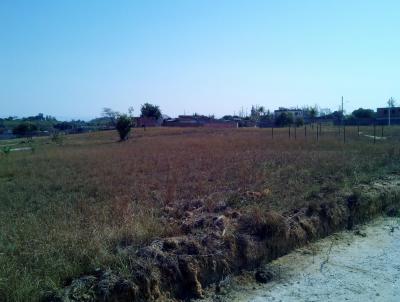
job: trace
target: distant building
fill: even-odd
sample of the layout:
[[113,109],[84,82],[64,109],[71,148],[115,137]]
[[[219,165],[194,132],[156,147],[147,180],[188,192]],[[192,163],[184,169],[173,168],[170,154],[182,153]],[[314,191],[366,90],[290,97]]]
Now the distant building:
[[257,122],[256,126],[260,128],[269,128],[274,126],[275,124],[274,120],[272,119],[263,119],[265,120],[261,120]]
[[17,136],[13,134],[12,130],[6,129],[4,130],[0,133],[0,140],[5,139],[12,139],[17,137]]
[[164,119],[163,126],[168,127],[198,127],[202,126],[201,124],[196,121],[187,121],[181,120],[178,118],[173,118],[165,120]]
[[274,111],[274,116],[275,118],[279,117],[282,113],[291,114],[293,114],[292,115],[294,119],[299,118],[304,118],[306,114],[304,110],[296,108],[289,108],[279,107],[279,109]]
[[389,109],[390,111],[390,123],[393,124],[400,124],[400,107],[386,107],[382,108],[377,108],[376,119],[379,123],[380,124],[385,123],[385,121],[389,122]]
[[393,118],[400,118],[400,107],[390,107],[392,108],[387,107],[385,108],[377,108],[377,115],[376,117],[381,119],[384,118],[389,118],[389,109],[390,111],[390,117]]
[[328,108],[323,108],[319,110],[319,115],[322,116],[326,116],[331,114],[332,113],[330,109]]
[[136,127],[152,127],[161,126],[162,122],[163,121],[158,120],[154,117],[136,117],[135,120]]
[[164,120],[163,126],[172,127],[202,127],[225,128],[234,128],[238,127],[238,123],[235,121],[230,121],[218,120],[212,117],[208,117],[203,115],[181,115],[177,118],[175,118]]
[[230,122],[217,120],[213,120],[215,121],[209,122],[204,124],[203,127],[216,128],[238,128],[238,123],[236,122]]

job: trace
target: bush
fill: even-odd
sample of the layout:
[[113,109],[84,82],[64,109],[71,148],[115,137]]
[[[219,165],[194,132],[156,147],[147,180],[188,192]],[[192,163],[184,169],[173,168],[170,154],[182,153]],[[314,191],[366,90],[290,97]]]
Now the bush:
[[375,117],[375,114],[373,110],[369,109],[366,109],[360,108],[356,110],[355,110],[352,112],[352,116],[356,118],[362,118],[371,119]]
[[51,137],[51,141],[59,145],[62,145],[64,141],[64,136],[60,134],[60,132],[58,131],[56,131],[52,133]]
[[8,155],[11,151],[11,147],[9,146],[3,146],[1,149],[2,153],[5,153],[3,154]]
[[132,125],[132,120],[128,115],[124,114],[121,115],[117,117],[116,128],[119,134],[121,142],[128,139],[128,135],[130,132]]
[[276,117],[275,121],[275,125],[278,126],[282,127],[291,125],[292,123],[293,125],[293,115],[290,113],[283,112],[277,117]]
[[296,118],[295,123],[296,127],[299,127],[304,125],[304,121],[303,118]]
[[64,121],[65,122],[61,122],[54,125],[54,128],[61,131],[64,131],[72,129],[73,127],[72,123]]
[[13,128],[13,134],[17,135],[18,136],[32,136],[34,132],[38,130],[37,126],[35,124],[28,122],[24,122],[19,124]]

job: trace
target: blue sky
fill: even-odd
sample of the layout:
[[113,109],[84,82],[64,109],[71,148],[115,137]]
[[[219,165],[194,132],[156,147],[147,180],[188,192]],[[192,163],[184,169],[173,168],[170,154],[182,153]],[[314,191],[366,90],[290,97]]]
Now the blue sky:
[[0,116],[17,115],[32,115],[41,112],[63,118],[90,118],[100,115],[103,106],[124,112],[131,105],[137,114],[141,103],[148,102],[158,104],[165,113],[172,116],[185,113],[197,113],[221,115],[237,113],[242,107],[249,110],[253,103],[272,109],[282,106],[318,105],[335,110],[339,107],[341,95],[345,97],[345,108],[348,112],[359,107],[375,108],[384,105],[389,97],[400,98],[400,1],[311,0],[299,1],[218,1],[191,0],[173,1],[114,1],[90,0],[40,1],[0,0]]

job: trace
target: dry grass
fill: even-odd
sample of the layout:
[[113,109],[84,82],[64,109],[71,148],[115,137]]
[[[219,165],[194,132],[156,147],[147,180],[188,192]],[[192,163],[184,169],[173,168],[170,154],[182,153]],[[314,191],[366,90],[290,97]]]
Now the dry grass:
[[117,133],[107,132],[68,136],[63,146],[52,145],[48,139],[37,140],[34,152],[13,152],[0,158],[0,301],[18,301],[37,300],[42,291],[59,287],[68,279],[98,267],[113,267],[123,272],[129,260],[115,252],[121,244],[142,246],[155,238],[177,233],[165,220],[162,208],[172,202],[206,198],[207,203],[217,202],[222,198],[233,207],[267,209],[279,212],[320,200],[334,200],[338,190],[359,182],[364,182],[391,169],[396,171],[400,156],[398,144],[393,144],[394,138],[372,144],[370,138],[356,135],[355,128],[348,129],[348,142],[344,145],[333,129],[326,128],[318,143],[311,129],[306,140],[298,129],[297,140],[288,138],[287,129],[275,129],[273,140],[269,129],[157,129],[137,130],[128,142],[117,143]]

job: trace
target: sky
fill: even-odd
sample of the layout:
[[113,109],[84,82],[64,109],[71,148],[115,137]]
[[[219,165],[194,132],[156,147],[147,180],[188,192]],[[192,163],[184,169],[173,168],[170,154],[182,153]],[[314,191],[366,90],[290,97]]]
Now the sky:
[[352,0],[295,0],[291,1],[247,0],[145,0],[141,1],[63,0],[0,0],[0,116],[21,116],[34,115],[40,112],[64,119],[89,119],[100,115],[103,107],[109,107],[125,113],[131,105],[139,115],[141,103],[149,102],[159,105],[163,113],[172,116],[196,113],[222,115],[238,113],[241,109],[250,111],[251,105],[259,104],[273,111],[281,106],[291,107],[317,104],[322,108],[338,109],[343,95],[345,112],[349,112],[360,107],[373,108],[384,106],[389,97],[400,98],[400,1]]

